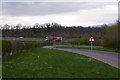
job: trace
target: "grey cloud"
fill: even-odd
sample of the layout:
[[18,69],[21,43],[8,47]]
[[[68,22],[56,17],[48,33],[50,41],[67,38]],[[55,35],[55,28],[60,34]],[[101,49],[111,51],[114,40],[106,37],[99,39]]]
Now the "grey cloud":
[[[92,1],[90,0],[3,0],[3,2],[90,2]],[[119,0],[93,0],[92,2],[119,2]]]
[[115,3],[111,2],[94,2],[90,3],[84,2],[76,2],[78,3],[74,2],[3,2],[2,7],[2,11],[3,15],[18,16],[39,16],[43,15],[56,14],[68,12],[73,12],[79,10],[84,10],[96,8],[101,8],[107,5],[112,5],[117,3],[113,2]]

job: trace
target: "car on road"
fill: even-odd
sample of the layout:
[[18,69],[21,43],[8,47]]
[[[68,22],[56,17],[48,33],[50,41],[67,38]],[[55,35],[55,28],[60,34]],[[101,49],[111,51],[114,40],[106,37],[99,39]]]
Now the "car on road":
[[62,41],[63,39],[63,37],[60,37],[56,36],[58,37],[52,36],[47,36],[45,39],[45,41]]
[[22,39],[25,37],[18,37]]

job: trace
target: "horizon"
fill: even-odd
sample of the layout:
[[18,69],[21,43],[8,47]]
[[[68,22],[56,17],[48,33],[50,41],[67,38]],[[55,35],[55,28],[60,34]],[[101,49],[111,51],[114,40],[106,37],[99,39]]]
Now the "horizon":
[[[60,25],[61,27],[65,27],[66,28],[66,27],[83,27],[83,28],[88,28],[89,27],[93,28],[94,27],[94,28],[97,28],[98,27],[98,28],[103,26],[109,26],[114,24],[102,24],[102,25],[81,26],[81,25],[78,25],[78,26],[63,26],[63,25],[55,22],[52,22],[52,23],[44,23],[44,24],[35,23],[34,25],[22,25],[23,24],[9,25],[9,24],[0,25],[0,29],[6,29],[7,28],[7,26],[9,26],[9,29],[15,29],[15,26],[18,26],[19,25],[20,26],[20,29],[23,29],[23,28],[32,28],[37,25],[39,27],[43,26],[45,29],[47,24],[50,24],[51,26],[50,27],[52,27],[52,25],[57,24],[57,25]],[[6,25],[8,25],[6,26]],[[5,27],[6,26],[6,27]]]

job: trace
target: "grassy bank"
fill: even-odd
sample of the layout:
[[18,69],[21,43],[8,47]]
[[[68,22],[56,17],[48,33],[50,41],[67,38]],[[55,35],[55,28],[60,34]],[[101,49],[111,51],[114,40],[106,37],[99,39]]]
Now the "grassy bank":
[[68,52],[55,50],[51,50],[42,48],[34,48],[34,49],[17,54],[12,56],[8,59],[3,59],[3,74],[2,72],[3,78],[117,78],[118,76],[118,69],[115,68],[101,62],[94,59],[89,58],[84,56],[78,55],[80,54],[75,54]]

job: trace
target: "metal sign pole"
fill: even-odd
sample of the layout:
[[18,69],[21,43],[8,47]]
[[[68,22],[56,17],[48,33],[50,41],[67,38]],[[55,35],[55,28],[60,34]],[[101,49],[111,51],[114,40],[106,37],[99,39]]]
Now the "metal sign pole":
[[91,52],[93,47],[93,42],[91,42]]
[[91,42],[91,52],[93,49],[93,42],[95,42],[95,41],[91,35],[91,39],[90,37],[89,42]]

